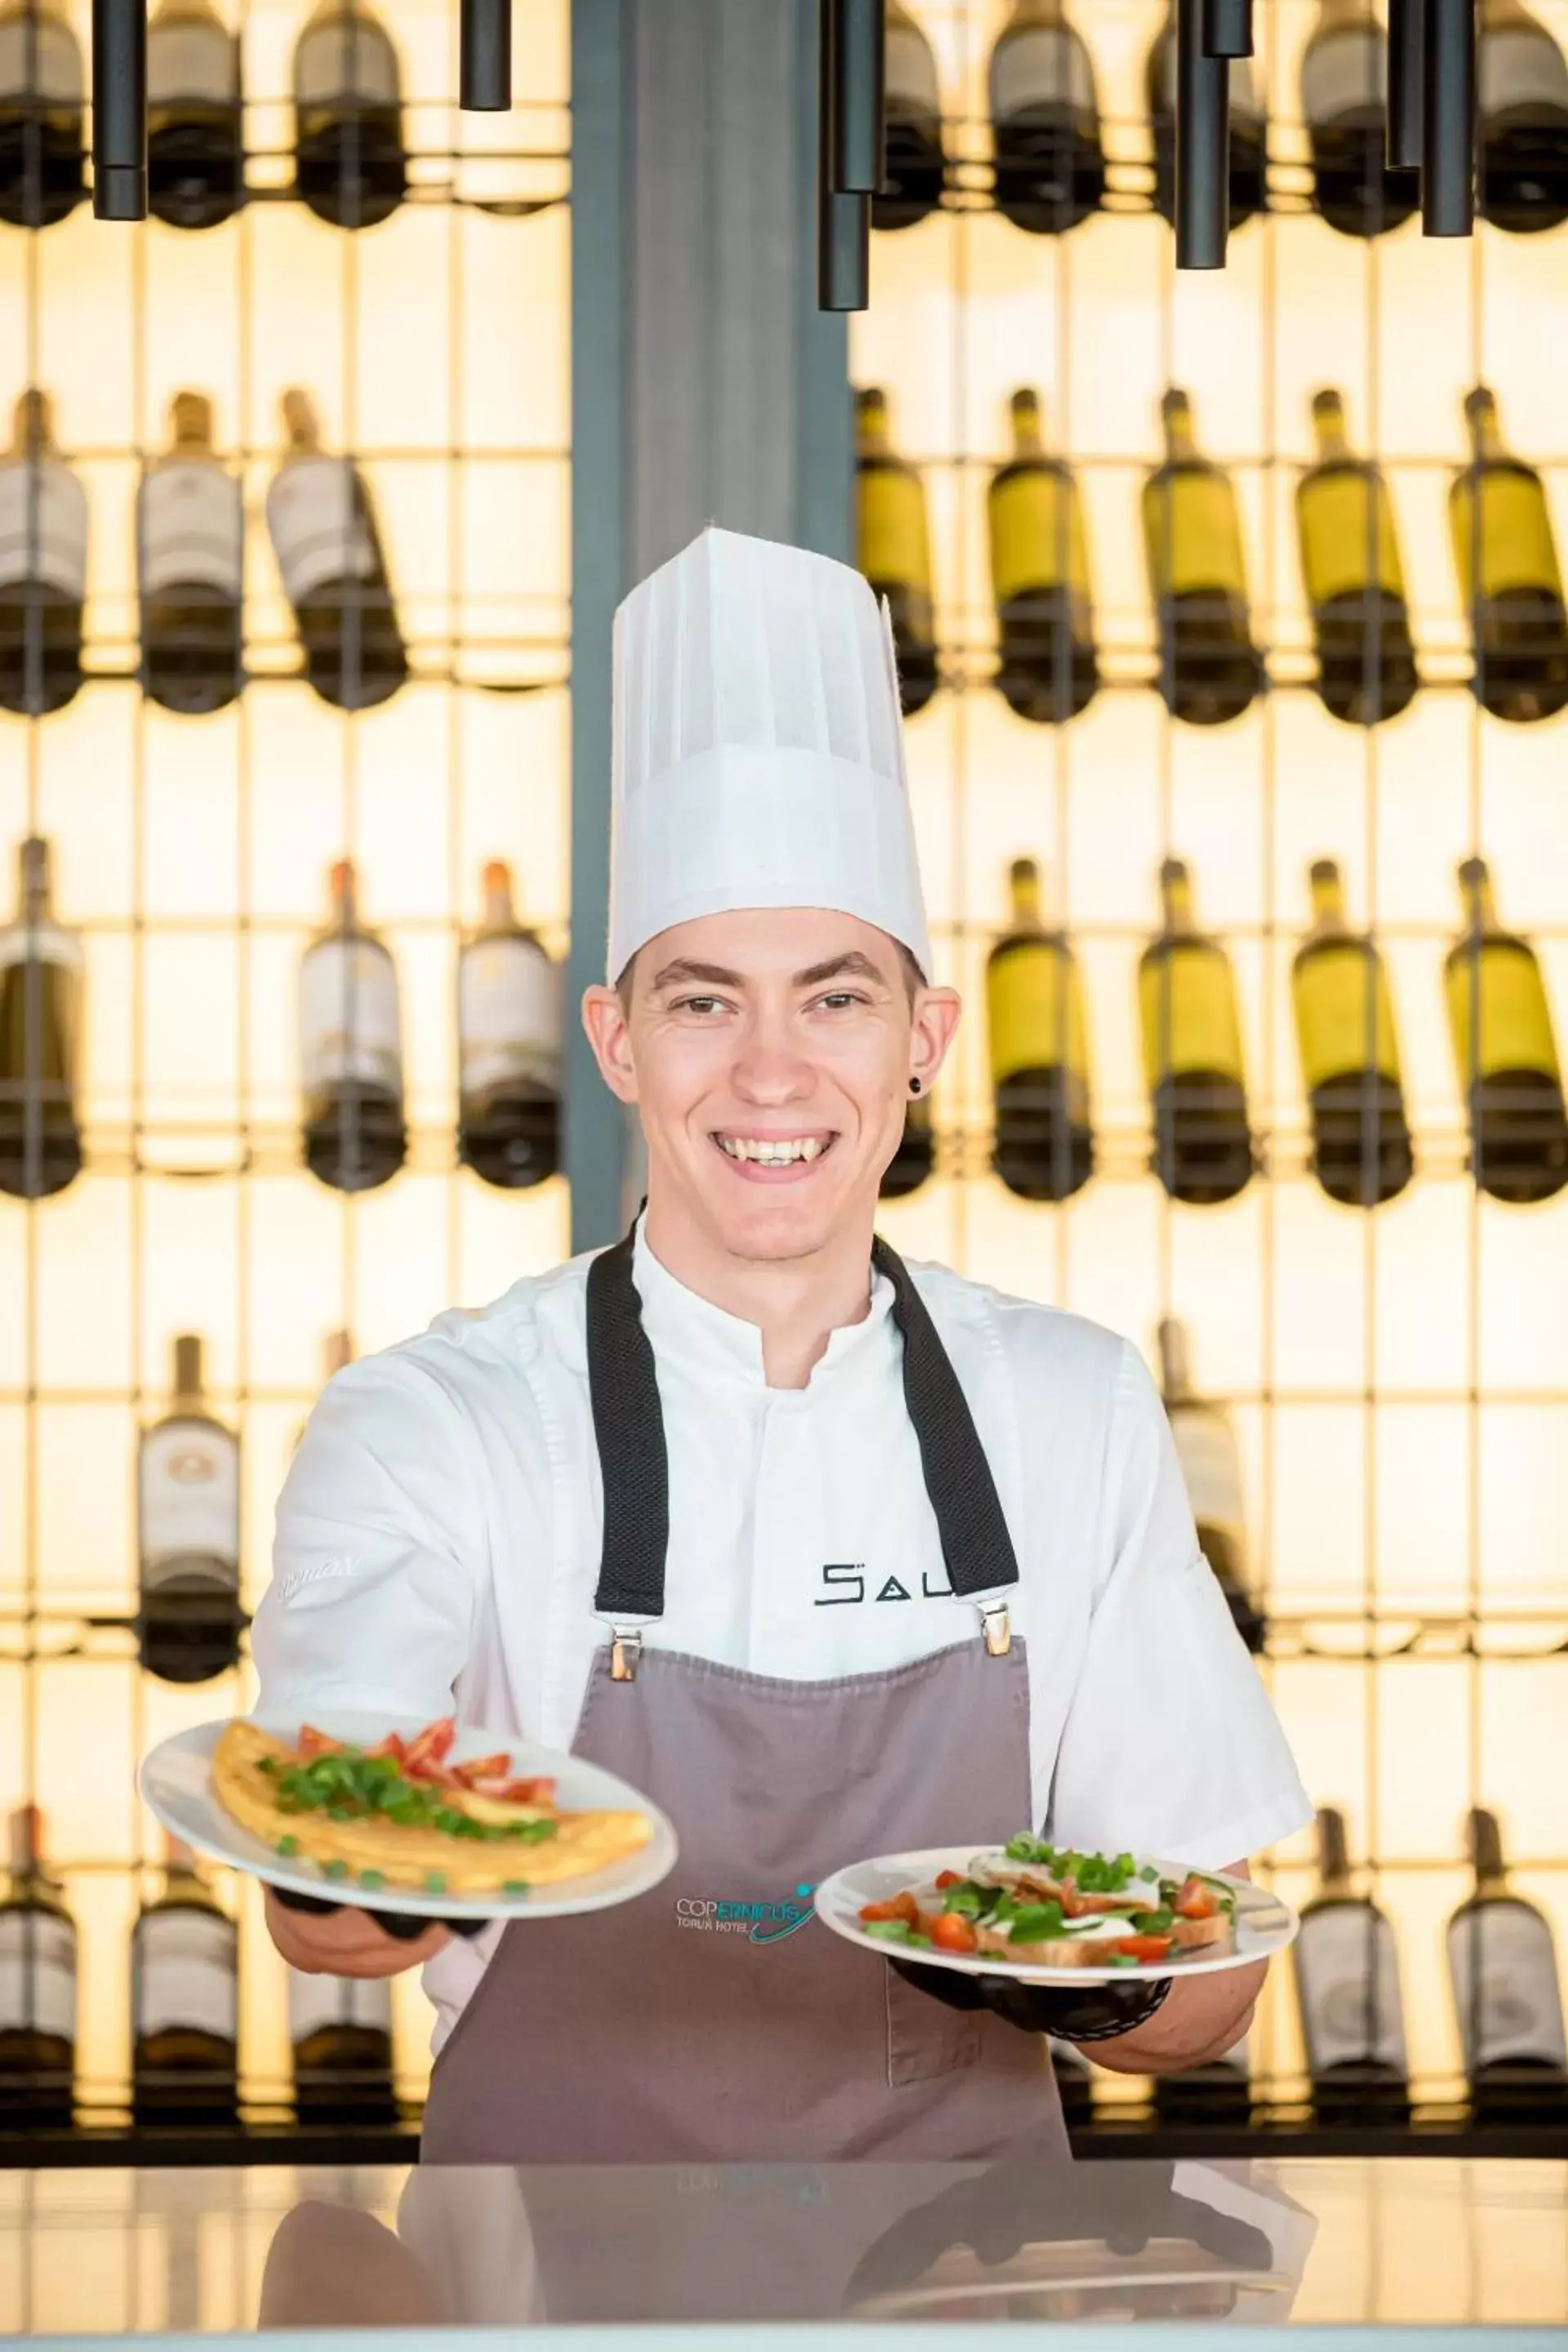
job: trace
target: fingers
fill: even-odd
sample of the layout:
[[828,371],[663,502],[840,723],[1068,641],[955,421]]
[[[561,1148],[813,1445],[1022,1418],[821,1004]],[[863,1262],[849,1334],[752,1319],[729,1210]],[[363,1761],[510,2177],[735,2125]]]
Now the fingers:
[[[441,1922],[398,1919],[398,1934],[387,1934],[368,1911],[352,1906],[307,1911],[279,1900],[279,1889],[266,1890],[266,1915],[268,1932],[286,1962],[308,1973],[329,1973],[359,1978],[388,1977],[424,1964],[444,1948],[449,1937]],[[412,1937],[403,1931],[411,1926]]]

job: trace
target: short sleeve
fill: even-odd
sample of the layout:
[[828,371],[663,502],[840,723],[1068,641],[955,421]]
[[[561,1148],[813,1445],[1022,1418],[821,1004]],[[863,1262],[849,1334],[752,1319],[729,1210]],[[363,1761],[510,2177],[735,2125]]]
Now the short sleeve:
[[1312,1811],[1267,1691],[1236,1629],[1219,1584],[1201,1554],[1171,1432],[1152,1379],[1137,1349],[1124,1342],[1106,1465],[1114,1529],[1110,1568],[1092,1608],[1085,1654],[1059,1745],[1052,1790],[1049,1830],[1059,1842],[1092,1851],[1131,1849],[1209,1868],[1245,1858],[1304,1827]]
[[456,1681],[468,1660],[483,1549],[468,1498],[479,1490],[468,1458],[474,1434],[439,1382],[418,1364],[394,1354],[353,1364],[331,1381],[310,1418],[279,1500],[272,1580],[258,1611],[252,1636],[262,1707],[291,1711],[295,1704],[433,1717],[450,1711]]

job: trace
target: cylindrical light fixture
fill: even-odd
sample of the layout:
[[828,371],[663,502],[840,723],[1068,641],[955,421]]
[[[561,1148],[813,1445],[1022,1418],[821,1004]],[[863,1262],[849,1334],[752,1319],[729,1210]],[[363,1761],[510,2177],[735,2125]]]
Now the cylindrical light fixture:
[[881,184],[884,167],[884,68],[885,0],[835,0],[832,66],[831,121],[833,131],[831,179],[835,191],[874,194]]
[[1253,0],[1205,0],[1204,12],[1203,47],[1205,56],[1227,59],[1250,56],[1254,53]]
[[864,310],[868,305],[870,193],[839,188],[835,184],[840,144],[838,116],[841,47],[845,37],[840,19],[844,0],[819,0],[819,48],[817,204],[817,308],[826,312]]
[[1388,94],[1386,159],[1389,169],[1421,169],[1423,162],[1424,69],[1426,0],[1389,0]]
[[1228,223],[1228,63],[1203,52],[1204,0],[1178,0],[1178,39],[1175,124],[1175,202],[1176,268],[1184,269],[1212,269],[1225,267]]
[[464,111],[509,111],[511,102],[511,26],[510,0],[459,0],[459,107]]
[[1424,231],[1427,236],[1465,236],[1473,233],[1475,215],[1477,74],[1475,0],[1426,0],[1422,208]]
[[100,218],[124,222],[147,218],[146,41],[147,25],[145,0],[92,0],[93,212]]

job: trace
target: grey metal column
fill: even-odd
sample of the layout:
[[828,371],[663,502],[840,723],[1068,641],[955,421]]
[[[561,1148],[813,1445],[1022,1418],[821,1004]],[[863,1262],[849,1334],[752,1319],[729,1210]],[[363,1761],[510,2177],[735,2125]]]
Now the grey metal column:
[[609,793],[611,620],[618,597],[710,521],[848,558],[851,548],[852,450],[846,323],[815,310],[816,0],[574,0],[573,205],[574,440],[572,1038],[568,1052],[567,1161],[574,1250],[601,1246],[620,1230],[637,1153],[625,1118],[598,1078],[574,1016],[584,986],[604,977]]

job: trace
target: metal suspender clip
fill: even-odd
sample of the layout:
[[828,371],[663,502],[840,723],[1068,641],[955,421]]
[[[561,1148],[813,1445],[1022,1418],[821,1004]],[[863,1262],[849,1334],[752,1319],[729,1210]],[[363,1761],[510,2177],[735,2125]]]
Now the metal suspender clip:
[[611,1678],[616,1681],[628,1683],[636,1680],[643,1649],[641,1630],[612,1628],[611,1662]]
[[1005,1601],[994,1601],[977,1604],[986,1651],[991,1656],[1002,1656],[1008,1654],[1011,1644],[1011,1633],[1008,1606]]

